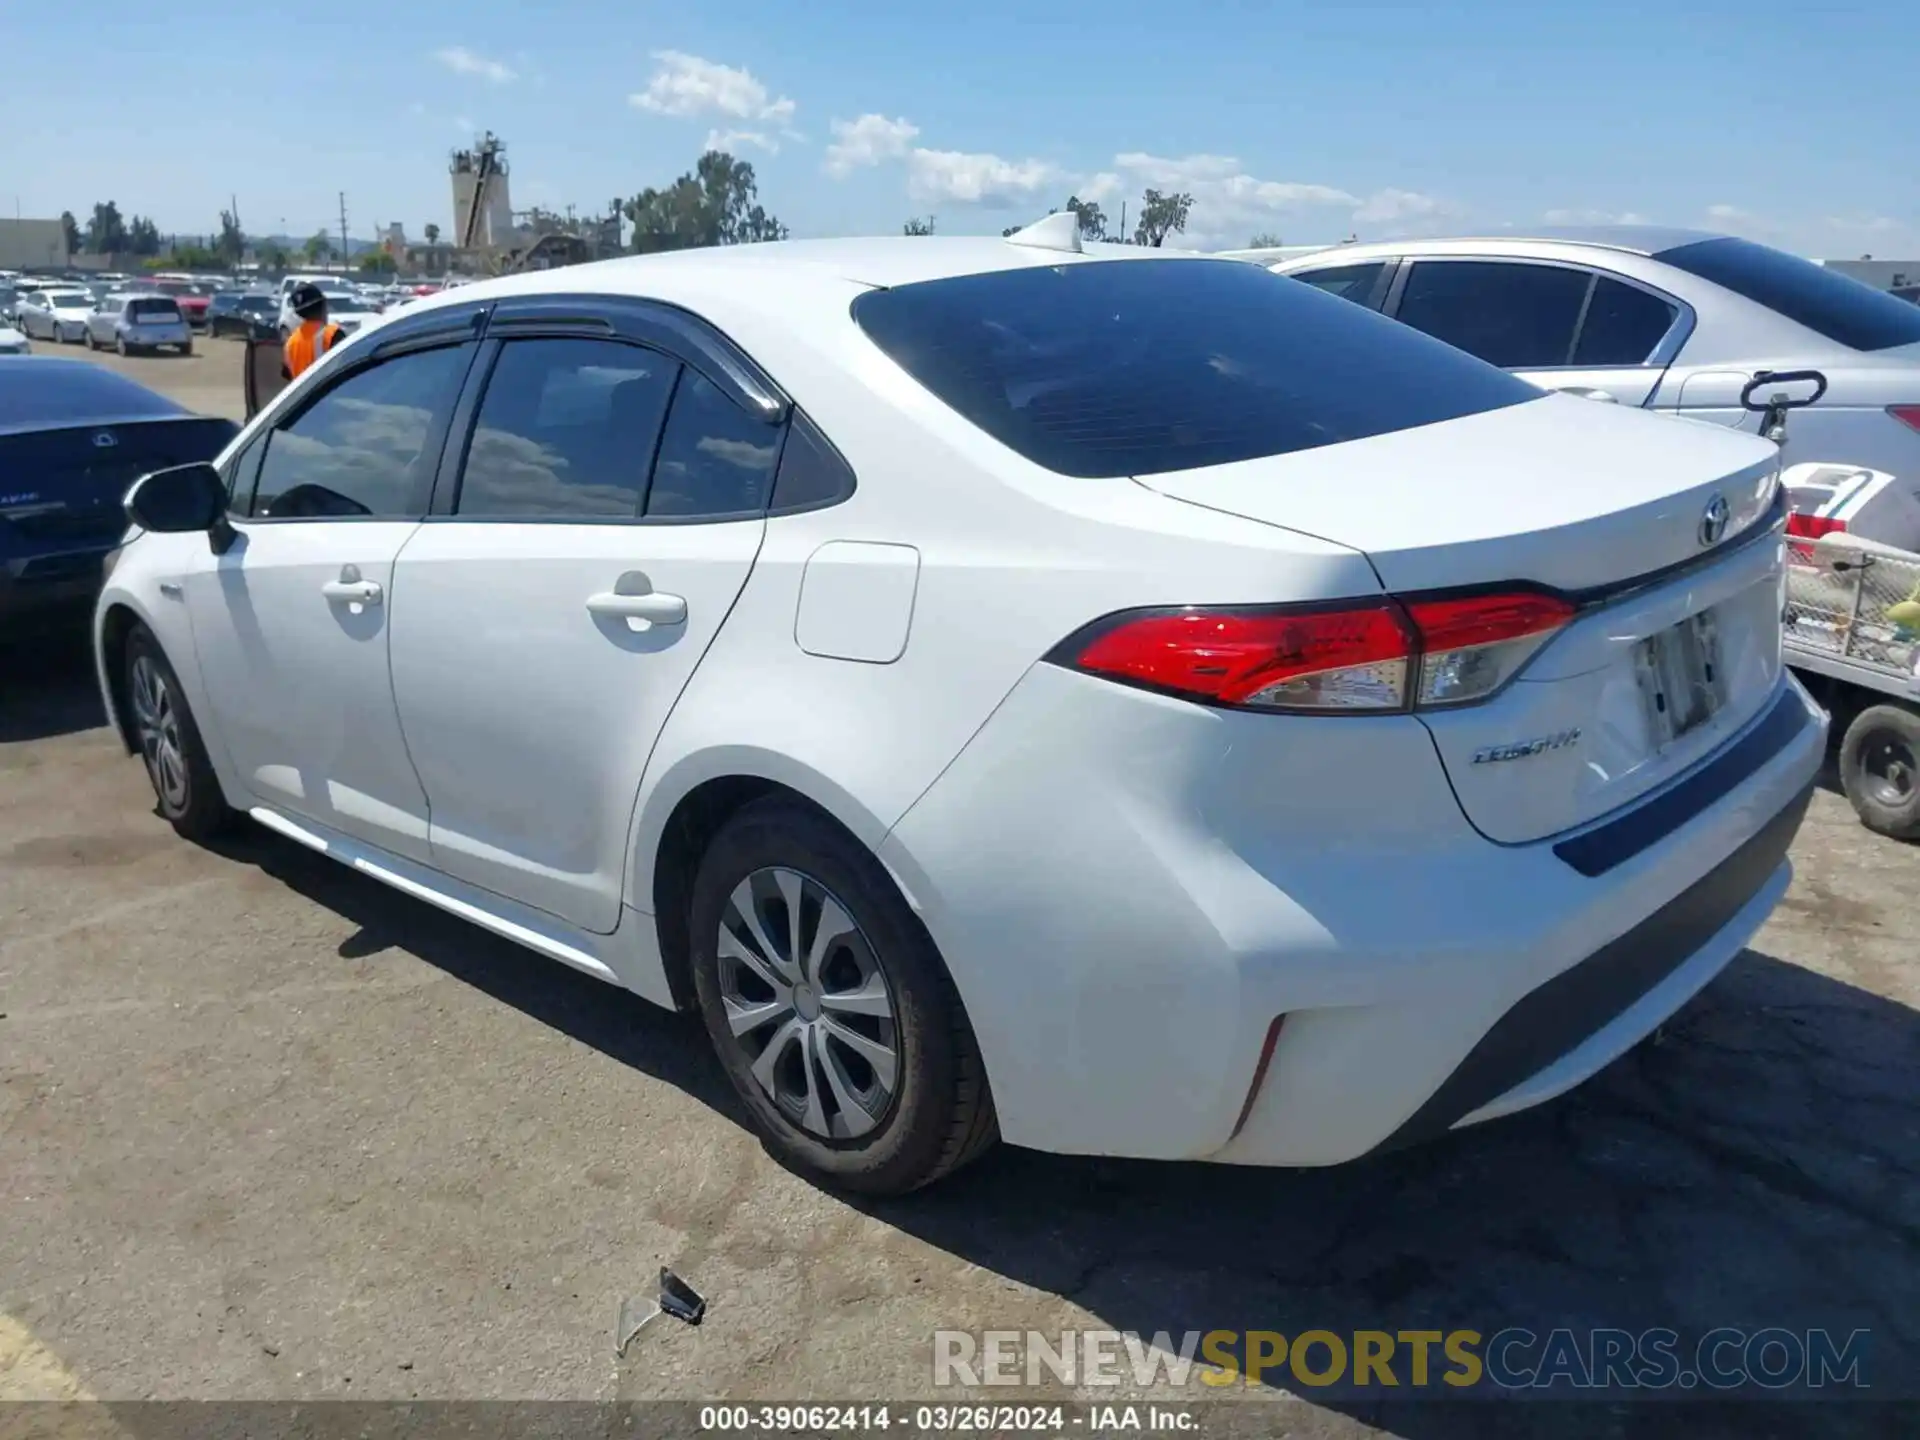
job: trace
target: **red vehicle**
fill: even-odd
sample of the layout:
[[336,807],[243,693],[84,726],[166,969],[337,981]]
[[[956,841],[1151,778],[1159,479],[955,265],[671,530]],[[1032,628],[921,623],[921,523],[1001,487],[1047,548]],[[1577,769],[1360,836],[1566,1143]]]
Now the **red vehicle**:
[[172,297],[191,327],[195,329],[205,329],[210,296],[193,281],[173,276],[142,277],[130,283],[128,290],[156,292]]

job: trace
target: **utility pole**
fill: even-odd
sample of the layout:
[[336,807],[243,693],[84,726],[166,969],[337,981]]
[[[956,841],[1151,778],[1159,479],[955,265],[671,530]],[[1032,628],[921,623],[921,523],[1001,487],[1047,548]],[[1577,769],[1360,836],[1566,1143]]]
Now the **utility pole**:
[[341,243],[341,263],[343,271],[348,268],[348,229],[346,203],[344,192],[339,193],[339,216]]

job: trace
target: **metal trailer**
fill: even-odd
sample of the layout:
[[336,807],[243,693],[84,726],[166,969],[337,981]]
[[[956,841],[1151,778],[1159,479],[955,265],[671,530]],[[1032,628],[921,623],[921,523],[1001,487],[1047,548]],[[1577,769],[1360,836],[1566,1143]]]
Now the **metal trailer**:
[[1920,554],[1838,531],[1815,537],[1790,534],[1787,539],[1788,573],[1783,621],[1783,656],[1832,715],[1841,739],[1838,763],[1840,785],[1867,828],[1903,840],[1920,839],[1920,642]]

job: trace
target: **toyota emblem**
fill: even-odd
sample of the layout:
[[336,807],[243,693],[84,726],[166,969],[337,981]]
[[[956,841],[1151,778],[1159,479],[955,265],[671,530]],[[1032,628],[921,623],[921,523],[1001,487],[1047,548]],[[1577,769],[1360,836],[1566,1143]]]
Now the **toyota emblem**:
[[1702,514],[1698,527],[1697,536],[1700,546],[1709,548],[1719,543],[1724,536],[1730,519],[1730,508],[1724,496],[1716,495],[1708,504]]
[[96,432],[92,439],[93,447],[102,449],[115,447],[117,443],[117,438],[112,432],[106,431]]

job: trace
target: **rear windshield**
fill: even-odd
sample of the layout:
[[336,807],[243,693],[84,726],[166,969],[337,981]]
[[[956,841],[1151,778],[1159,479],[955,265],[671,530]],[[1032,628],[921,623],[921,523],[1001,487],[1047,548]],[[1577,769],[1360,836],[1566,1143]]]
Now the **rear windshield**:
[[998,271],[871,291],[854,301],[852,316],[872,340],[926,388],[975,425],[1030,460],[1060,474],[1089,478],[1155,474],[1284,454],[1447,420],[1540,398],[1541,390],[1453,348],[1332,295],[1241,261],[1157,259],[1075,263]]
[[177,303],[171,298],[148,297],[132,299],[128,305],[128,313],[135,317],[157,317],[178,318],[180,313]]
[[1874,351],[1920,342],[1920,308],[1827,268],[1763,245],[1736,238],[1721,238],[1692,243],[1657,253],[1657,259],[1744,296],[1837,343],[1859,351]]

